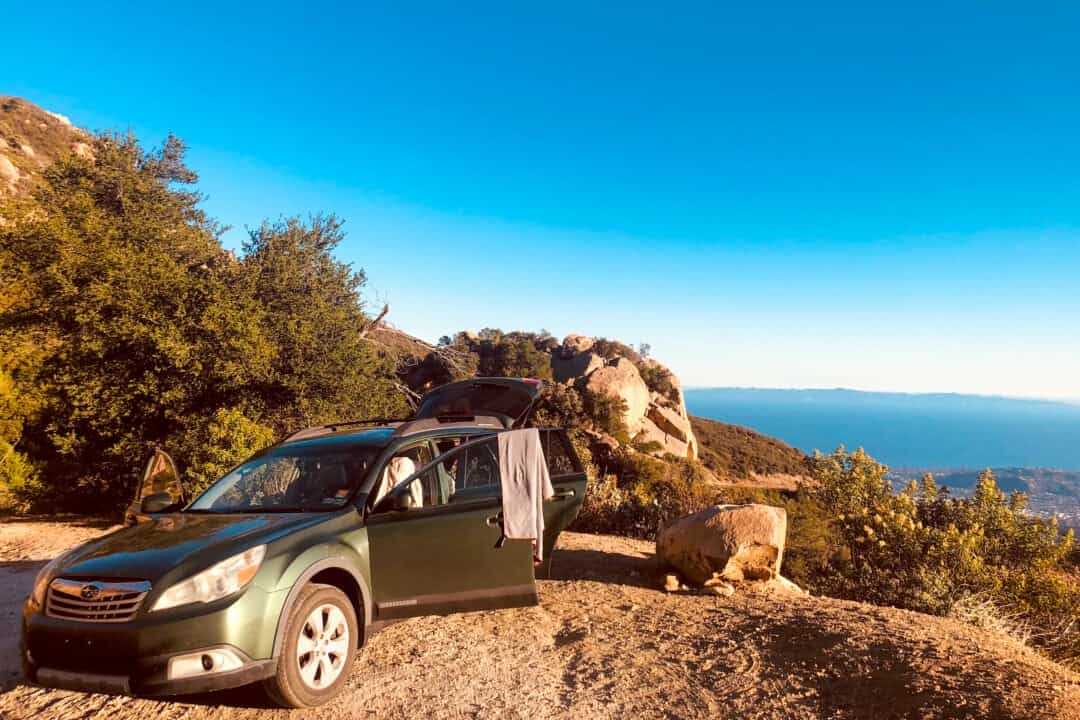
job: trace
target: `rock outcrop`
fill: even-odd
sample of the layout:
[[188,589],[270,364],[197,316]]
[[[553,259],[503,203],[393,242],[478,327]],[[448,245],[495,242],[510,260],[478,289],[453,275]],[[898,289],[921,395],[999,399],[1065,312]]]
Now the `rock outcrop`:
[[585,391],[594,395],[603,395],[621,398],[625,403],[624,421],[632,437],[636,436],[641,429],[643,419],[647,416],[651,401],[649,389],[631,360],[621,357],[602,365],[583,378],[582,384]]
[[94,158],[92,148],[87,144],[90,138],[84,131],[73,126],[68,119],[58,114],[47,111],[23,99],[7,96],[0,96],[0,194],[27,195],[41,179],[43,170],[61,157],[73,153],[88,159]]
[[[552,353],[551,364],[554,381],[571,385],[585,393],[618,397],[626,403],[623,422],[636,445],[659,457],[669,454],[692,459],[698,457],[698,444],[687,413],[681,387],[676,377],[655,360],[624,356],[606,357],[597,351],[598,343],[596,339],[578,335],[568,335]],[[650,377],[664,378],[663,392],[649,387],[643,375],[643,370]]]
[[768,580],[779,577],[787,529],[786,511],[782,508],[757,504],[742,505],[718,505],[678,519],[660,533],[656,545],[658,559],[676,570],[689,582],[700,586],[717,579],[734,581],[753,580]]

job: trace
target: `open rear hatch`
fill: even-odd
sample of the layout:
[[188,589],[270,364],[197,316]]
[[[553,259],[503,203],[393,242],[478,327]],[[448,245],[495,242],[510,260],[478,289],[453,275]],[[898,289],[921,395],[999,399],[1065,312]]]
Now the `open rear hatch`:
[[494,416],[507,428],[519,427],[525,423],[543,387],[543,382],[533,379],[495,378],[475,378],[441,386],[430,391],[423,396],[414,417],[418,419],[439,419],[464,418],[480,416]]

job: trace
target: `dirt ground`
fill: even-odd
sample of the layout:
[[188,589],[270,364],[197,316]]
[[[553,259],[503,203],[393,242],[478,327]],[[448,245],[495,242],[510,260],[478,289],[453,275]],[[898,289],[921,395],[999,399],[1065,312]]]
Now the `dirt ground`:
[[[619,538],[566,533],[554,557],[554,579],[540,582],[541,606],[534,608],[410,620],[388,628],[363,648],[342,697],[324,707],[292,715],[307,718],[1015,718],[1080,718],[1080,678],[1012,641],[949,621],[904,611],[794,594],[779,590],[741,591],[731,598],[659,592],[651,544]],[[20,683],[15,645],[20,604],[43,560],[106,529],[106,524],[75,520],[66,522],[0,521],[0,718],[110,718],[144,720],[176,718],[283,718],[291,713],[271,707],[256,688],[175,699],[168,702],[50,690]]]

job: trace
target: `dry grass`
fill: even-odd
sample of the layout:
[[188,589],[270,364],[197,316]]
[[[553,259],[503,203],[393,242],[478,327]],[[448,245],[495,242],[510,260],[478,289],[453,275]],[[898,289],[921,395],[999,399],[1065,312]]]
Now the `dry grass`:
[[986,595],[972,594],[964,597],[954,604],[947,616],[951,618],[1012,640],[1023,645],[1030,646],[1034,635],[1031,624],[1019,613],[1009,612]]

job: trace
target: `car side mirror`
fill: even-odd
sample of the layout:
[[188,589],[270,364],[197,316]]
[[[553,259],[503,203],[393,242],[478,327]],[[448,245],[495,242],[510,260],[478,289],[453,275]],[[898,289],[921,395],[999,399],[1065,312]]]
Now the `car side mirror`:
[[141,502],[140,508],[141,512],[147,514],[163,512],[171,506],[175,504],[175,500],[171,494],[166,492],[156,493],[144,497]]

